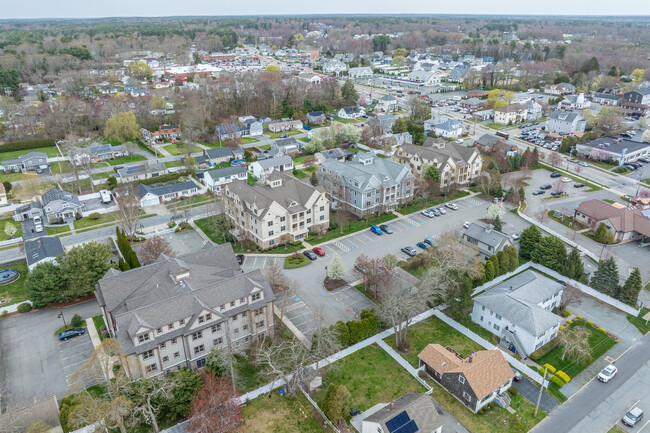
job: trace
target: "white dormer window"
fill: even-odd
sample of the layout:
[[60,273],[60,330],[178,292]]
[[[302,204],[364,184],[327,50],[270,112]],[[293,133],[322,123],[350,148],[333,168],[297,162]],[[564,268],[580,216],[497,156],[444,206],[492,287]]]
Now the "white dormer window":
[[460,375],[459,376],[459,382],[463,384],[465,383],[465,379],[464,376]]
[[139,343],[142,343],[149,340],[150,338],[148,332],[147,334],[143,334],[138,336],[138,339]]
[[261,293],[256,293],[252,295],[251,299],[252,301],[256,301],[261,299]]

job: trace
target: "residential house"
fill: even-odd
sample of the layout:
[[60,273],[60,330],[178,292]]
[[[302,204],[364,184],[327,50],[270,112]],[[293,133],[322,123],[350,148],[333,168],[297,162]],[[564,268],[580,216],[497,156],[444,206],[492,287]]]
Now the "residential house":
[[154,142],[175,141],[180,139],[182,135],[181,128],[179,125],[174,125],[162,124],[158,130],[151,133],[149,138],[145,138],[147,141]]
[[237,165],[233,166],[204,171],[204,180],[206,185],[210,189],[215,192],[221,191],[225,185],[230,183],[236,180],[247,181],[248,172],[244,165]]
[[352,159],[354,153],[346,149],[334,148],[329,150],[325,150],[318,152],[314,155],[318,164],[322,164],[326,160],[330,159],[334,159],[340,162],[344,162],[347,160]]
[[460,107],[468,109],[472,111],[475,111],[480,109],[484,107],[486,101],[473,97],[460,101],[460,104],[459,102]]
[[307,238],[309,232],[325,230],[329,227],[329,202],[324,191],[320,188],[294,178],[290,175],[274,172],[263,181],[251,186],[245,182],[235,181],[225,186],[224,205],[224,212],[238,232],[238,238],[251,240],[263,249]]
[[510,237],[496,230],[490,225],[485,226],[472,222],[469,227],[462,233],[462,240],[466,242],[477,246],[480,259],[484,263],[493,255],[495,255],[499,252],[505,250],[506,247],[513,245]]
[[398,99],[390,95],[384,95],[379,98],[377,103],[375,107],[375,110],[386,112],[394,112],[399,110],[399,104]]
[[427,71],[421,70],[413,71],[407,75],[406,79],[415,83],[420,86],[424,86],[429,87],[436,86],[440,85],[440,77],[434,72]]
[[477,111],[473,113],[473,116],[480,121],[484,121],[489,120],[494,118],[494,111],[493,109],[489,109],[487,110],[483,110]]
[[576,144],[576,149],[578,153],[582,153],[595,159],[606,160],[611,160],[621,164],[628,162],[635,161],[640,158],[650,156],[650,143],[645,141],[638,141],[627,138],[620,137],[616,138],[609,136],[604,136],[594,140],[582,142]]
[[298,74],[298,79],[302,81],[307,82],[311,84],[320,84],[322,80],[320,76],[321,75],[316,74],[312,72],[302,72]]
[[297,153],[301,150],[305,143],[296,139],[295,137],[289,137],[282,139],[278,139],[271,143],[271,148],[268,150],[275,156],[289,155]]
[[623,101],[639,104],[647,106],[650,106],[650,87],[645,87],[647,88],[642,88],[630,91],[623,93],[622,97]]
[[284,132],[294,130],[299,130],[303,129],[303,125],[302,121],[298,120],[292,120],[286,119],[288,120],[283,120],[271,122],[268,126],[270,132]]
[[32,219],[37,216],[43,218],[43,210],[42,205],[40,201],[33,201],[21,206],[17,208],[13,211],[13,219],[16,221],[25,221],[29,219]]
[[475,148],[467,147],[453,143],[449,143],[441,139],[436,139],[429,137],[421,146],[410,144],[403,144],[397,151],[394,157],[395,161],[401,164],[408,164],[416,175],[423,176],[429,166],[435,166],[440,174],[440,187],[444,192],[454,188],[465,188],[480,177],[483,159]]
[[488,154],[494,154],[498,153],[501,149],[500,143],[501,144],[506,142],[505,138],[491,134],[484,134],[475,141],[475,146],[481,153]]
[[163,162],[151,162],[138,163],[121,167],[116,169],[117,177],[117,182],[129,182],[162,176],[170,172],[169,170]]
[[46,262],[52,262],[56,263],[56,258],[64,253],[64,249],[60,238],[56,237],[43,236],[36,239],[25,241],[24,246],[25,256],[29,271],[31,272],[38,264]]
[[540,119],[543,115],[543,109],[541,105],[534,100],[532,99],[522,104],[527,110],[526,119],[528,121],[532,121]]
[[313,111],[315,112],[311,112],[307,113],[307,122],[312,125],[320,125],[324,124],[327,120],[327,118],[325,114],[321,111]]
[[429,119],[425,120],[423,125],[425,133],[425,134],[429,132],[435,131],[436,126],[441,124],[449,120],[449,118],[443,115],[435,114]]
[[347,70],[347,66],[343,62],[336,60],[328,60],[321,63],[321,68],[323,72],[338,75],[343,72]]
[[551,311],[560,304],[563,291],[563,285],[533,270],[528,270],[489,288],[482,293],[474,297],[474,305],[470,316],[472,321],[499,337],[501,345],[509,349],[513,349],[523,357],[527,357],[557,336],[562,319]]
[[634,115],[639,116],[646,117],[650,116],[650,106],[643,104],[636,103],[627,101],[621,98],[618,102],[618,107],[621,108],[626,115]]
[[215,134],[219,137],[219,141],[229,140],[233,140],[237,139],[241,137],[241,128],[235,123],[227,124],[217,125],[215,129]]
[[340,109],[338,113],[338,117],[345,119],[357,119],[365,115],[365,109],[361,107],[355,106],[347,106],[349,107],[344,107]]
[[510,401],[506,391],[511,387],[514,373],[501,351],[497,349],[491,350],[482,350],[474,352],[468,357],[464,359],[450,347],[444,347],[439,344],[429,344],[418,355],[420,367],[424,367],[425,372],[474,413],[495,400],[501,405],[507,407]]
[[66,191],[62,191],[53,187],[41,196],[41,202],[44,216],[50,224],[56,223],[74,221],[81,215],[81,204],[77,195]]
[[591,105],[591,101],[585,98],[584,90],[577,95],[572,95],[568,96],[563,100],[558,103],[558,109],[567,111],[588,109]]
[[637,205],[631,208],[619,203],[610,204],[599,200],[589,200],[581,203],[574,211],[574,217],[577,221],[586,226],[595,229],[603,222],[608,232],[614,235],[614,242],[619,242],[634,239],[641,239],[644,243],[650,240],[650,210],[637,202]]
[[234,158],[233,151],[228,147],[219,147],[217,148],[203,149],[203,155],[196,157],[196,161],[199,166],[204,168],[204,167],[216,165],[229,162]]
[[434,130],[434,134],[446,138],[456,138],[462,135],[463,131],[463,127],[461,121],[454,119],[450,119],[435,126]]
[[548,85],[544,88],[544,93],[555,96],[560,96],[575,93],[575,86],[568,83],[562,83],[558,84],[554,84]]
[[464,79],[470,69],[469,65],[465,64],[459,64],[454,67],[449,73],[447,77],[447,81],[461,83]]
[[294,168],[293,161],[290,156],[284,156],[260,160],[253,162],[248,165],[248,172],[252,174],[257,180],[263,180],[275,171],[284,172],[292,172]]
[[260,269],[244,273],[238,263],[230,243],[212,245],[199,251],[172,258],[162,254],[154,263],[123,272],[111,268],[96,286],[95,295],[99,304],[110,336],[119,342],[126,354],[126,368],[132,378],[151,377],[177,370],[183,367],[195,369],[205,366],[207,355],[213,347],[236,353],[244,351],[270,335],[274,323],[273,310],[274,294]]
[[0,182],[0,206],[6,206],[8,203],[6,191],[3,183]]
[[379,211],[387,211],[396,209],[399,204],[411,201],[413,197],[415,184],[415,178],[408,166],[399,164],[389,160],[377,157],[370,153],[360,152],[355,155],[352,161],[343,163],[333,159],[324,161],[317,175],[331,200],[336,202],[338,207],[360,216]]
[[377,128],[384,134],[393,132],[392,131],[393,126],[398,118],[390,114],[385,114],[383,115],[379,115],[371,118],[366,122],[372,127]]
[[19,155],[17,158],[0,161],[0,169],[6,173],[9,172],[21,172],[34,171],[38,169],[48,169],[47,154],[43,152],[30,152],[23,155]]
[[422,394],[408,393],[389,403],[381,403],[366,411],[371,415],[363,417],[361,424],[361,433],[375,433],[379,432],[394,433],[420,432],[425,433],[443,433],[445,410],[430,395]]
[[254,137],[263,136],[263,128],[264,126],[262,122],[258,120],[251,116],[242,122],[243,126],[240,131],[242,137],[247,136]]
[[568,112],[557,110],[548,115],[546,123],[546,129],[549,131],[564,135],[575,133],[576,131],[584,133],[586,126],[586,121],[580,112]]
[[621,98],[621,95],[617,94],[616,90],[612,89],[601,88],[597,90],[592,94],[592,102],[604,105],[616,106]]
[[92,163],[97,163],[126,155],[121,148],[111,146],[110,144],[104,144],[102,145],[97,145],[84,148],[77,148],[74,157],[75,163],[79,166],[86,158]]
[[518,123],[526,120],[527,116],[527,111],[526,107],[520,104],[511,104],[495,109],[494,112],[494,122],[501,125],[506,125]]
[[370,78],[373,76],[373,72],[371,68],[369,67],[357,67],[353,68],[350,68],[348,72],[348,76],[351,78],[358,79],[365,79]]
[[154,187],[144,184],[138,184],[134,192],[139,201],[139,205],[142,207],[158,205],[166,202],[196,195],[200,192],[196,184],[192,181]]

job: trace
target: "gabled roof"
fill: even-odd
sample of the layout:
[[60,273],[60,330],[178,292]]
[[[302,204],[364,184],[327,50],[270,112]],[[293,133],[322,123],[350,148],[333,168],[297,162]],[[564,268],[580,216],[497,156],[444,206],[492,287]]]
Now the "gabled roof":
[[205,171],[204,174],[208,174],[209,172],[211,178],[216,179],[221,177],[225,177],[247,172],[246,167],[242,164],[238,165],[214,169]]
[[597,221],[608,220],[617,232],[622,232],[626,233],[634,231],[645,236],[650,236],[650,217],[647,217],[643,211],[639,209],[629,209],[624,206],[615,206],[595,199],[582,202],[575,211],[588,216]]
[[476,144],[488,147],[491,147],[496,143],[503,140],[503,138],[492,134],[484,134],[476,140],[475,143]]
[[432,398],[425,394],[408,393],[398,398],[392,404],[387,404],[381,409],[365,418],[363,421],[377,423],[382,426],[382,431],[388,433],[395,432],[402,426],[412,420],[417,427],[419,432],[425,433],[436,431],[443,423],[442,410],[437,402]]
[[460,121],[456,119],[450,119],[448,120],[435,126],[436,129],[440,129],[451,132],[455,131],[462,127],[462,125]]
[[493,247],[495,251],[502,247],[504,244],[509,242],[509,237],[506,235],[493,229],[489,229],[487,226],[483,226],[472,222],[469,227],[465,230],[464,235],[465,235],[482,243]]
[[214,159],[221,158],[230,157],[234,156],[232,150],[228,147],[218,147],[220,148],[215,148],[207,149],[205,153],[210,159]]
[[526,110],[526,107],[520,104],[511,104],[495,109],[495,111],[508,113],[509,112],[516,112],[522,110]]
[[324,162],[321,167],[321,171],[328,172],[332,172],[342,177],[343,181],[352,189],[362,191],[371,183],[382,184],[387,187],[399,184],[404,178],[410,174],[410,170],[408,166],[395,163],[395,162],[377,157],[370,153],[364,152],[360,152],[355,155],[353,161],[344,163],[333,159],[329,159]]
[[342,108],[345,113],[348,114],[353,114],[360,113],[361,111],[361,109],[359,107],[355,106],[347,106],[349,107],[344,107]]
[[135,164],[123,167],[118,169],[117,172],[120,177],[124,177],[128,176],[137,175],[144,173],[160,172],[168,170],[163,162],[154,162],[152,161],[139,164]]
[[144,197],[148,193],[158,196],[185,191],[198,188],[197,186],[193,181],[184,182],[156,187],[152,187],[148,185],[142,184],[138,184],[135,190],[135,194],[140,198]]
[[464,359],[460,358],[439,344],[428,344],[420,353],[418,357],[432,368],[442,374],[451,373],[462,373],[479,401],[515,376],[513,371],[500,350],[484,350],[475,352],[469,357]]
[[25,241],[24,247],[26,259],[28,266],[34,265],[45,259],[52,259],[64,253],[64,249],[60,238],[56,237],[41,237],[37,239]]
[[567,122],[572,123],[576,120],[582,119],[582,114],[573,112],[568,112],[557,110],[548,115],[549,119]]

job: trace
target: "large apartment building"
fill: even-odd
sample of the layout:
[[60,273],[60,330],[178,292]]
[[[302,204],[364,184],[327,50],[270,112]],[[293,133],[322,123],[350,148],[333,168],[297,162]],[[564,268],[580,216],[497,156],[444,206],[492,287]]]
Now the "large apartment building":
[[389,211],[397,208],[399,204],[412,200],[414,192],[415,178],[408,165],[399,164],[389,160],[380,158],[370,153],[360,152],[349,162],[342,162],[332,159],[328,159],[322,164],[318,174],[322,184],[330,197],[337,203],[338,207],[359,216],[379,211]]
[[236,180],[224,186],[224,211],[238,233],[238,237],[251,240],[264,249],[285,243],[305,239],[310,231],[325,230],[329,225],[329,202],[324,191],[319,188],[298,180],[289,175],[278,172],[274,172],[261,182],[251,186],[244,181]]
[[205,365],[207,355],[213,346],[238,352],[248,348],[254,342],[270,334],[273,324],[273,302],[275,298],[269,285],[259,269],[243,274],[230,243],[225,243],[174,258],[162,255],[154,263],[124,272],[112,268],[98,283],[95,292],[111,337],[120,342],[127,356],[128,373],[134,378],[149,377],[185,367],[200,368]]

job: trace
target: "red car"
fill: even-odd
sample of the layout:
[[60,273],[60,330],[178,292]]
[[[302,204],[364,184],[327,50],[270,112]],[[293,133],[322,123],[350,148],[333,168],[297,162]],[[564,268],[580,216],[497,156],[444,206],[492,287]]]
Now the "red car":
[[317,254],[319,256],[325,256],[325,253],[323,249],[318,247],[314,247],[316,248],[313,248],[313,252]]

